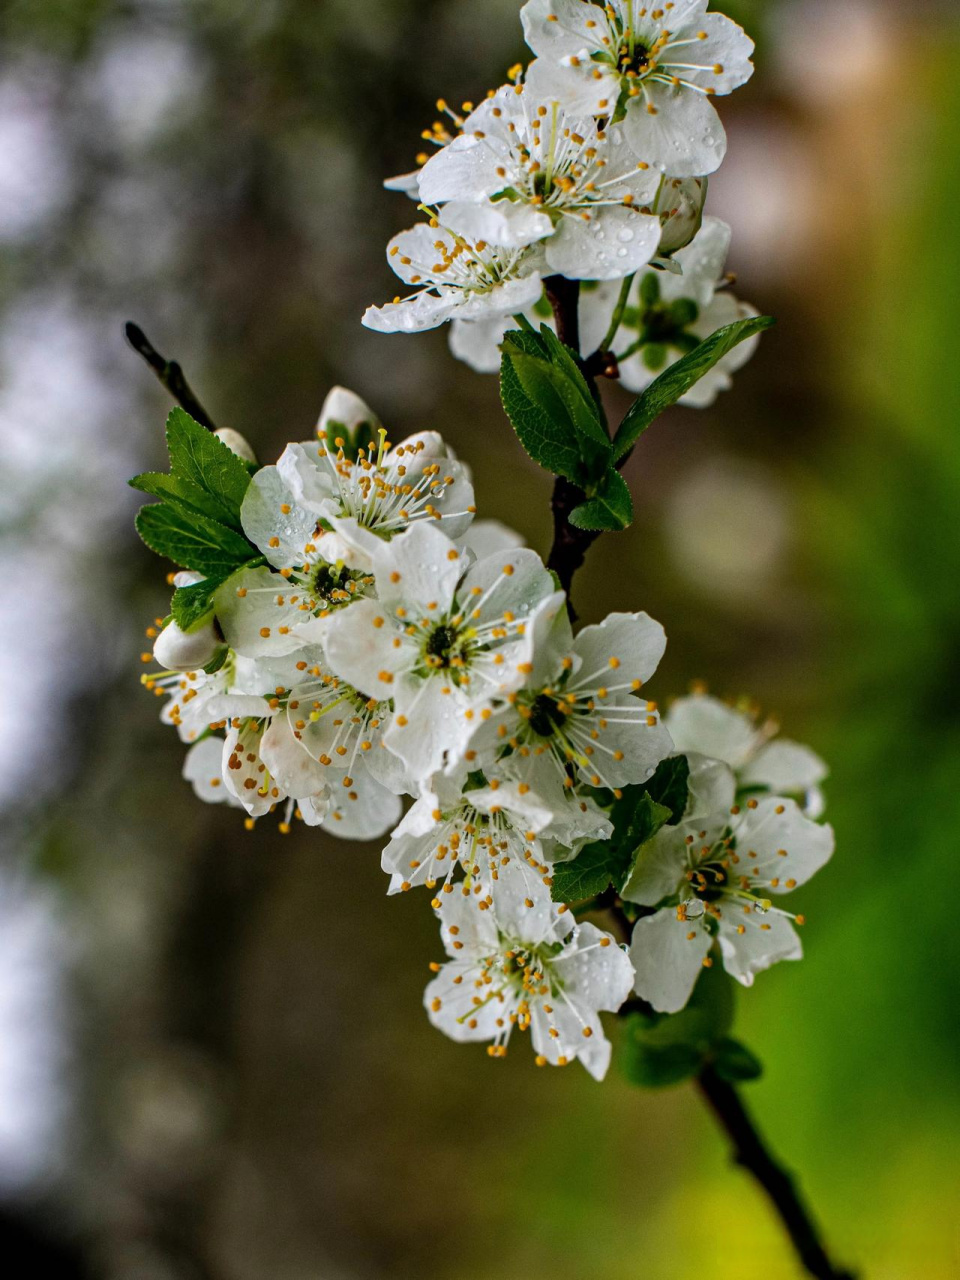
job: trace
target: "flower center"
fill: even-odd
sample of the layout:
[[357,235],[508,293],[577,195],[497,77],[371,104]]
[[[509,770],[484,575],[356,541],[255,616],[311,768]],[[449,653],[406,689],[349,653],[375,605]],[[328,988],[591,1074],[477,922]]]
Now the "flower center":
[[693,870],[691,877],[691,883],[695,896],[705,903],[713,903],[723,898],[727,890],[729,874],[726,866],[720,860],[712,860],[702,864]]
[[565,721],[565,713],[555,698],[542,692],[534,700],[530,708],[528,723],[532,731],[542,738],[552,737]]
[[463,654],[459,635],[456,629],[448,624],[441,624],[436,626],[428,633],[424,647],[424,653],[430,666],[447,669],[458,659],[462,660]]

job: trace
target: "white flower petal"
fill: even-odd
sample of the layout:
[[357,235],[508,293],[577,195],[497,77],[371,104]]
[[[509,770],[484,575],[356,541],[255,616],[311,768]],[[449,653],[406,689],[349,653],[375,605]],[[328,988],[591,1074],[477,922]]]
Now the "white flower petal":
[[[782,960],[798,960],[802,958],[802,945],[789,919],[775,910],[762,914],[754,910],[748,913],[727,907],[720,922],[719,940],[725,968],[734,978],[745,986],[751,986],[756,975]],[[744,929],[743,933],[738,933],[738,927]]]
[[659,1012],[674,1013],[681,1011],[689,999],[712,943],[711,934],[694,923],[678,920],[675,908],[666,908],[640,920],[635,925],[629,954],[636,971],[635,990]]
[[620,91],[619,77],[612,67],[591,63],[581,48],[568,56],[580,57],[582,66],[563,65],[551,58],[539,57],[527,68],[525,80],[527,93],[538,101],[546,103],[559,102],[570,114],[579,116],[609,115],[615,107]]
[[[651,81],[644,83],[644,95],[633,100],[624,121],[624,129],[632,147],[642,161],[674,177],[694,177],[712,174],[721,165],[726,149],[726,136],[718,115],[707,97],[695,90]],[[655,109],[653,114],[648,109],[647,102]]]
[[223,739],[218,737],[208,737],[196,743],[187,751],[183,766],[183,777],[192,784],[194,791],[198,798],[208,803],[226,803],[237,806],[237,800],[224,785],[222,776],[223,754]]
[[772,893],[785,893],[805,883],[828,862],[834,850],[834,834],[831,826],[818,824],[805,816],[793,800],[774,796],[761,799],[754,808],[745,808],[734,825],[739,862],[736,871],[764,884]]
[[790,795],[805,792],[817,786],[827,776],[828,770],[822,759],[807,746],[785,739],[778,738],[760,748],[756,755],[744,765],[740,775],[742,784],[747,786],[758,785],[777,793]]
[[471,709],[471,702],[443,672],[439,673],[418,681],[409,680],[400,684],[396,691],[397,716],[384,734],[384,743],[405,762],[411,776],[419,781],[451,764],[461,762],[472,731],[466,712]]
[[365,695],[380,700],[394,693],[392,675],[411,661],[407,647],[398,648],[392,643],[398,632],[386,622],[386,611],[379,601],[361,600],[334,614],[330,619],[324,645],[329,665],[333,672]]
[[301,611],[297,602],[290,603],[290,593],[286,580],[265,567],[235,573],[215,594],[215,611],[227,644],[239,654],[253,658],[292,653],[304,645],[304,638],[296,630],[311,618]]
[[689,764],[688,799],[684,817],[691,817],[716,813],[728,813],[734,802],[736,791],[736,778],[730,767],[721,761],[712,759],[697,752],[687,751],[686,756]]
[[373,778],[361,761],[352,776],[334,773],[329,775],[329,806],[322,823],[324,830],[343,839],[362,841],[378,839],[396,824],[402,811],[402,801]]
[[303,560],[305,545],[311,542],[316,529],[316,515],[300,506],[290,488],[276,466],[262,467],[252,478],[241,507],[241,522],[246,535],[275,567],[283,568]]
[[606,15],[601,7],[584,3],[583,0],[528,0],[520,12],[525,41],[533,52],[542,57],[556,60],[594,45],[599,33],[607,29]]
[[561,975],[565,990],[591,1009],[616,1012],[629,996],[634,983],[633,966],[628,955],[615,941],[612,936],[590,923],[583,923],[577,927],[575,936],[554,963],[557,973]]
[[388,609],[401,603],[407,607],[414,607],[439,617],[449,609],[463,566],[460,551],[453,542],[431,522],[420,521],[382,546],[374,564],[378,595],[383,606]]
[[674,262],[681,266],[682,274],[678,276],[666,275],[659,276],[661,297],[669,301],[681,298],[692,298],[700,308],[706,308],[713,298],[718,284],[723,275],[732,235],[729,225],[715,217],[709,216],[704,218],[699,232],[687,246],[673,254]]
[[694,694],[677,700],[670,705],[664,719],[679,753],[695,752],[723,762],[735,769],[739,768],[754,750],[759,740],[753,720],[745,714],[706,694]]
[[663,627],[646,613],[611,613],[601,624],[584,627],[574,640],[573,651],[581,659],[582,667],[570,685],[576,688],[600,684],[618,685],[638,680],[645,683],[652,677],[665,651],[666,639]]
[[548,265],[552,271],[573,279],[612,280],[634,273],[649,262],[658,249],[662,227],[658,218],[617,204],[591,211],[588,219],[576,213],[566,216],[545,248]]
[[678,892],[684,882],[687,859],[686,837],[689,833],[687,825],[664,826],[641,849],[634,868],[621,895],[625,900],[654,908],[664,899]]
[[298,799],[312,795],[325,789],[327,778],[325,769],[310,756],[302,744],[295,736],[285,715],[276,715],[263,734],[260,747],[261,758],[276,781],[287,795]]

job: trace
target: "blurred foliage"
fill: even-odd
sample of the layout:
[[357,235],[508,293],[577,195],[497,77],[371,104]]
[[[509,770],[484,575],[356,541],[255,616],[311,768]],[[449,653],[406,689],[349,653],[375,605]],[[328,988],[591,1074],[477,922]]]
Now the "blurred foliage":
[[[12,332],[41,300],[63,302],[89,341],[91,370],[114,397],[76,447],[105,471],[71,487],[66,532],[61,464],[87,392],[64,377],[59,332],[29,331],[63,400],[46,436],[45,471],[22,516],[65,576],[48,667],[30,671],[31,688],[54,686],[53,740],[19,794],[37,803],[8,826],[4,854],[25,856],[58,886],[73,929],[73,1115],[61,1171],[42,1194],[50,1220],[76,1232],[98,1277],[410,1277],[465,1280],[654,1276],[659,1280],[789,1280],[795,1269],[759,1193],[727,1165],[723,1145],[687,1088],[645,1097],[615,1075],[600,1089],[580,1071],[538,1073],[521,1045],[503,1065],[439,1038],[420,1013],[421,990],[439,946],[425,899],[386,900],[377,852],[299,831],[285,841],[264,824],[246,836],[233,815],[199,806],[179,777],[181,751],[137,686],[137,629],[166,604],[151,556],[137,548],[124,476],[160,463],[166,399],[121,343],[121,320],[138,319],[163,352],[179,359],[217,422],[247,432],[264,458],[311,426],[328,385],[341,380],[365,395],[397,432],[438,425],[475,469],[481,513],[511,522],[542,550],[549,534],[548,479],[522,455],[498,407],[496,383],[453,364],[442,335],[381,338],[358,326],[363,307],[394,292],[381,248],[413,208],[380,190],[382,176],[409,168],[437,96],[478,97],[522,52],[515,0],[465,0],[238,0],[18,0],[0,6],[0,73],[55,123],[65,195],[0,246],[0,325]],[[874,78],[848,85],[821,6],[804,3],[800,16],[823,34],[815,70],[836,67],[837,95],[821,102],[782,72],[784,2],[725,4],[758,35],[760,75],[722,108],[734,156],[746,154],[757,127],[797,142],[816,176],[815,248],[796,269],[764,275],[745,253],[738,292],[781,320],[730,393],[703,415],[678,409],[646,435],[628,469],[638,524],[595,546],[575,593],[585,621],[619,606],[647,608],[670,632],[661,697],[703,674],[720,693],[751,692],[832,763],[828,800],[839,854],[804,894],[806,962],[777,968],[739,998],[736,1029],[765,1062],[764,1080],[747,1088],[775,1148],[800,1171],[839,1254],[871,1277],[948,1280],[960,1264],[947,1230],[956,1196],[958,1030],[944,981],[958,969],[951,888],[960,805],[960,699],[954,658],[960,638],[960,391],[953,333],[960,280],[957,54],[955,11],[869,8],[885,54]],[[743,211],[786,174],[770,150]]]

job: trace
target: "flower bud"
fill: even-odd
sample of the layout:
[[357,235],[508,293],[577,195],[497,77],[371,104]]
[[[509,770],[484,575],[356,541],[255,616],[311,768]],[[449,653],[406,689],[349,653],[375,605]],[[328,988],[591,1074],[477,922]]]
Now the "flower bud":
[[687,246],[700,230],[707,191],[707,178],[666,178],[657,203],[657,208],[661,218],[662,228],[659,255],[669,255]]
[[341,386],[336,386],[327,394],[317,426],[318,435],[325,438],[330,449],[338,448],[336,441],[341,439],[348,456],[355,457],[358,448],[368,448],[375,442],[381,423],[377,416],[361,398],[351,391]]
[[244,460],[255,464],[257,460],[255,453],[246,438],[236,431],[230,428],[223,428],[215,432],[216,437],[234,453]]
[[167,670],[185,672],[200,670],[212,661],[224,643],[216,631],[213,619],[194,631],[185,632],[173,621],[167,624],[155,641],[153,652],[155,660]]

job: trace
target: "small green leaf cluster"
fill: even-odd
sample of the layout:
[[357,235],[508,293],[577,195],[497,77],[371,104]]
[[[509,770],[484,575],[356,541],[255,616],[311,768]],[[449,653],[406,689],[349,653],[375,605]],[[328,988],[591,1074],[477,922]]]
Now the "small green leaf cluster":
[[[735,346],[774,324],[772,317],[753,317],[722,327],[665,370],[636,400],[611,438],[602,404],[584,373],[581,358],[544,323],[538,332],[531,326],[507,332],[501,347],[501,398],[506,413],[526,453],[542,467],[582,490],[585,498],[569,515],[570,524],[585,531],[619,531],[631,525],[634,513],[630,491],[619,470],[641,434],[661,414],[679,400]],[[690,317],[672,316],[675,323]]]
[[168,417],[165,431],[171,471],[142,473],[128,482],[136,489],[161,499],[159,503],[142,508],[136,518],[136,528],[145,544],[180,567],[203,575],[203,581],[176,590],[172,604],[172,617],[185,632],[198,627],[211,614],[214,591],[239,568],[264,561],[243,533],[240,517],[241,505],[252,476],[250,466],[181,408],[175,408]]
[[681,818],[687,802],[689,767],[686,756],[675,756],[662,761],[651,779],[645,784],[626,787],[617,798],[611,796],[610,819],[615,829],[611,838],[586,844],[572,861],[556,865],[552,874],[551,896],[557,902],[578,903],[598,897],[611,888],[619,893],[629,880],[641,848],[664,824]]
[[631,1010],[623,1019],[620,1061],[624,1073],[633,1084],[646,1088],[660,1088],[682,1083],[709,1067],[723,1079],[732,1082],[754,1080],[762,1074],[762,1066],[748,1048],[730,1036],[735,1014],[734,983],[720,966],[711,966],[703,970],[688,1004],[681,1012],[671,1015],[660,1014],[649,1007]]

